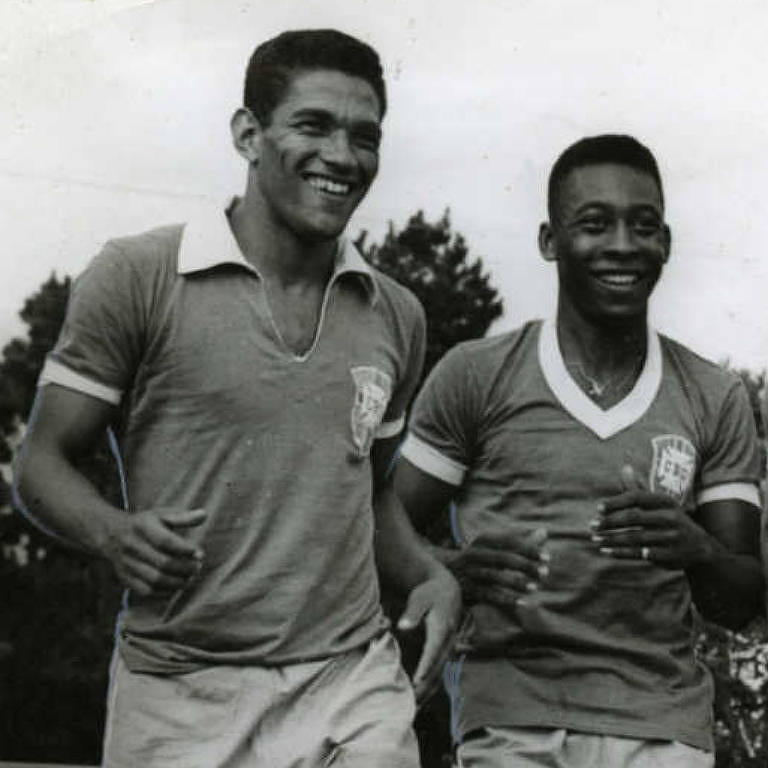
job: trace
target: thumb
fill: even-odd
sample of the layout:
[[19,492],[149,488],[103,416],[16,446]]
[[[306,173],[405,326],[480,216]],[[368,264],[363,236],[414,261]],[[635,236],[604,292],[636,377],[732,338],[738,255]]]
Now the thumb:
[[405,609],[399,620],[397,625],[398,629],[405,631],[411,630],[420,624],[429,607],[423,596],[423,592],[417,587],[409,595]]
[[531,532],[527,537],[528,543],[537,548],[541,547],[546,542],[548,535],[546,528],[540,527]]
[[625,491],[642,490],[643,486],[642,480],[631,465],[627,464],[621,467],[621,480]]
[[201,508],[190,510],[169,510],[161,512],[160,519],[169,527],[173,529],[194,527],[202,523],[207,518],[207,511]]

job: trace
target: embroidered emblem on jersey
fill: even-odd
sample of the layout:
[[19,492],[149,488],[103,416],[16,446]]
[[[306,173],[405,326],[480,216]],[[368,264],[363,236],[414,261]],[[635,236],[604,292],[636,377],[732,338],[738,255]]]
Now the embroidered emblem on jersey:
[[665,493],[675,499],[678,503],[682,503],[693,482],[696,465],[696,451],[691,442],[682,436],[669,434],[658,436],[652,439],[653,453],[653,460],[650,475],[650,490]]
[[377,429],[383,418],[392,390],[391,378],[384,372],[372,366],[359,366],[350,369],[356,388],[355,398],[351,414],[351,422],[352,434],[358,457],[363,457],[368,454]]

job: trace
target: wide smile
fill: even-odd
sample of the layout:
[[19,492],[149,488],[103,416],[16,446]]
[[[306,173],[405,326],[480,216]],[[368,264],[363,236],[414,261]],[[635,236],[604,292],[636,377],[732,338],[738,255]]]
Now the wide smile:
[[352,191],[354,186],[351,182],[333,178],[326,175],[312,173],[308,173],[303,176],[312,188],[322,193],[338,198],[344,198],[349,196]]
[[602,271],[597,273],[593,273],[594,278],[601,284],[613,290],[631,290],[641,283],[643,276],[640,272],[614,271]]

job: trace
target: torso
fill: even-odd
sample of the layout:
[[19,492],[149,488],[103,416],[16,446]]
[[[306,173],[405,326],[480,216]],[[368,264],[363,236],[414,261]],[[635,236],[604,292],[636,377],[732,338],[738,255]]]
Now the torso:
[[[457,499],[459,530],[465,542],[488,530],[514,528],[524,533],[545,526],[549,531],[550,577],[513,616],[486,605],[473,606],[474,628],[465,638],[461,694],[467,704],[459,719],[467,730],[483,724],[544,725],[648,738],[671,738],[709,747],[711,682],[693,654],[690,592],[685,574],[643,562],[615,561],[599,555],[590,540],[590,520],[596,516],[598,500],[622,492],[621,467],[629,463],[652,490],[668,493],[677,504],[692,510],[698,485],[729,481],[728,474],[750,473],[747,464],[735,470],[712,445],[729,385],[721,372],[676,345],[649,346],[648,356],[656,371],[645,367],[631,391],[615,406],[601,409],[568,374],[561,358],[555,366],[539,344],[544,332],[534,324],[507,339],[476,342],[450,369],[466,389],[455,396],[465,406],[443,399],[427,412],[463,413],[467,443],[450,452],[451,431],[432,434],[420,425],[418,405],[412,417],[413,434],[469,469]],[[557,342],[549,334],[551,359]]]
[[279,281],[266,280],[267,301],[272,322],[279,337],[292,354],[299,357],[303,356],[311,349],[319,331],[323,303],[326,291],[325,287],[321,285],[288,287],[280,286]]

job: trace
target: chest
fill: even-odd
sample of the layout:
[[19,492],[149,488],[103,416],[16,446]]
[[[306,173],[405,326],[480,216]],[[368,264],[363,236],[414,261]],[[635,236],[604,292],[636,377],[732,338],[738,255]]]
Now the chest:
[[[355,410],[365,412],[364,420],[379,423],[400,377],[402,352],[388,323],[360,291],[334,287],[320,303],[309,300],[300,312],[274,315],[273,308],[258,284],[235,276],[223,277],[213,291],[209,284],[191,283],[177,296],[166,315],[152,328],[145,357],[137,376],[132,398],[135,414],[151,410],[154,419],[162,409],[167,418],[206,430],[246,427],[286,434],[304,430],[321,436],[324,430],[350,430]],[[306,349],[303,355],[296,354],[295,349]]]
[[542,389],[537,392],[517,392],[491,406],[477,437],[472,479],[503,507],[522,497],[536,507],[561,506],[565,514],[568,501],[587,501],[622,492],[621,468],[629,464],[649,489],[667,494],[681,505],[692,500],[706,447],[704,435],[698,418],[683,396],[670,387],[662,386],[653,402],[633,421],[609,435],[599,436],[572,414],[553,396]]
[[297,357],[305,356],[311,350],[323,320],[327,294],[322,286],[314,286],[307,289],[300,289],[265,283],[263,287],[266,310],[278,341],[284,345],[286,352]]

